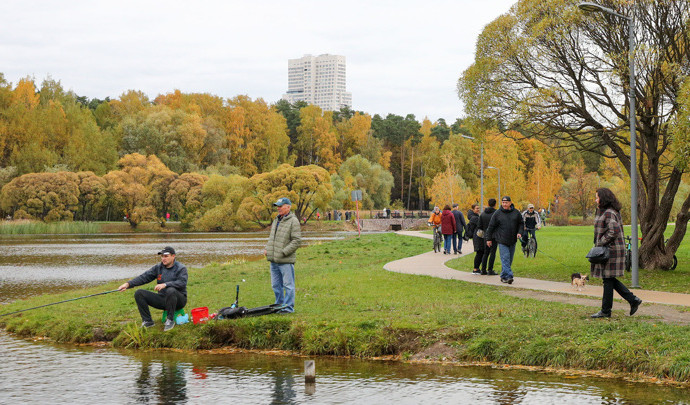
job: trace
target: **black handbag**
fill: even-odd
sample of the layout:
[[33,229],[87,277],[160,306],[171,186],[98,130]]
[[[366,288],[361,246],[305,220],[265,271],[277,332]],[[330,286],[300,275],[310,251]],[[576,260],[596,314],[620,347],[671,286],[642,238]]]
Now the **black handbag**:
[[604,264],[608,261],[609,257],[609,248],[605,246],[595,246],[587,253],[586,257],[591,263],[596,264]]

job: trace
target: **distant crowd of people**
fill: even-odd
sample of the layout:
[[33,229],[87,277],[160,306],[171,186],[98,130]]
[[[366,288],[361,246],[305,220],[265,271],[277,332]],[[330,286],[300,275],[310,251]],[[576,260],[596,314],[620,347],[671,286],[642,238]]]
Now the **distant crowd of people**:
[[502,199],[500,209],[496,209],[496,200],[492,198],[488,202],[488,206],[480,213],[481,207],[477,204],[473,204],[467,212],[467,222],[458,204],[446,205],[442,210],[436,205],[428,221],[434,228],[439,227],[444,238],[443,254],[460,254],[462,249],[462,242],[472,239],[475,253],[473,274],[484,275],[499,275],[493,270],[497,248],[501,259],[501,281],[509,284],[513,284],[513,275],[511,267],[513,261],[516,243],[519,239],[524,250],[530,235],[536,241],[536,231],[545,223],[546,213],[544,209],[537,212],[533,204],[529,204],[526,210],[522,213],[516,209],[510,197],[505,195]]

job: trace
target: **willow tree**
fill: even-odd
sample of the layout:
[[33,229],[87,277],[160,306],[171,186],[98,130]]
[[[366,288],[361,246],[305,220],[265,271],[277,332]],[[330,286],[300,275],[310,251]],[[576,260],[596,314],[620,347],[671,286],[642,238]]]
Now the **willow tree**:
[[[464,72],[458,83],[459,94],[466,104],[466,111],[474,123],[481,126],[496,125],[507,130],[515,129],[524,136],[536,138],[553,145],[587,151],[618,160],[630,171],[629,128],[628,124],[629,64],[628,20],[607,13],[584,13],[573,0],[521,0],[506,13],[488,25],[478,38],[475,63]],[[634,88],[636,100],[637,134],[638,211],[643,238],[640,248],[640,264],[646,268],[668,268],[686,232],[690,206],[690,197],[686,197],[676,220],[676,226],[668,242],[664,242],[664,234],[685,168],[679,156],[674,150],[674,130],[682,104],[679,92],[690,71],[690,3],[686,0],[601,0],[600,4],[633,19],[636,45],[634,53],[636,78]]]

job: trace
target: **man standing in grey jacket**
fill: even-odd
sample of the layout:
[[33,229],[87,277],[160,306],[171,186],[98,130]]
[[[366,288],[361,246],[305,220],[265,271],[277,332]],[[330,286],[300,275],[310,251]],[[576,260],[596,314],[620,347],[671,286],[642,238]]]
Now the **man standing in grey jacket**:
[[273,205],[277,207],[278,213],[272,224],[269,239],[264,253],[270,264],[272,286],[276,299],[275,303],[287,306],[280,312],[289,313],[294,312],[295,290],[294,264],[296,260],[295,252],[301,243],[301,232],[299,220],[291,210],[291,202],[288,198],[284,197],[277,200]]

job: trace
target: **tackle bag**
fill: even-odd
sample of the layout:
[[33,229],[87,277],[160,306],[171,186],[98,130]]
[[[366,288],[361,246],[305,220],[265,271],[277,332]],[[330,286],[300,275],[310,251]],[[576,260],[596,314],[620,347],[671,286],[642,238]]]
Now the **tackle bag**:
[[218,310],[217,314],[218,315],[214,318],[219,320],[224,319],[235,319],[240,318],[245,316],[247,312],[247,307],[225,307]]

